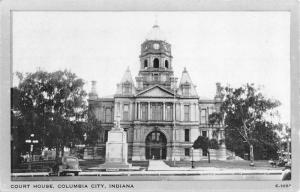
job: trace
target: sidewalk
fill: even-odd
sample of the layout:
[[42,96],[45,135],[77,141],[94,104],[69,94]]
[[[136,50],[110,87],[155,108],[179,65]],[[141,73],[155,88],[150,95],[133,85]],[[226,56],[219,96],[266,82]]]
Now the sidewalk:
[[[269,167],[226,167],[217,167],[212,165],[207,167],[208,164],[204,164],[207,166],[199,166],[192,169],[191,166],[179,167],[172,167],[168,165],[162,160],[149,160],[149,165],[147,169],[141,169],[143,170],[138,169],[124,170],[113,170],[109,171],[101,170],[97,167],[92,167],[78,174],[81,176],[150,176],[179,175],[238,175],[279,175],[282,173],[282,169]],[[12,173],[12,177],[26,177],[43,176],[47,176],[50,174],[47,172],[37,172],[33,173]]]
[[[160,170],[144,171],[146,170],[140,171],[127,171],[109,172],[103,171],[83,172],[79,173],[79,176],[160,176],[183,175],[181,176],[187,175],[185,176],[192,175],[281,175],[283,171],[279,170],[243,170],[235,169],[237,170],[229,169],[222,169],[212,168],[213,169],[208,168],[202,169],[198,168],[200,169],[180,170]],[[50,174],[45,172],[41,172],[39,173],[12,173],[13,178],[14,177],[28,177],[43,176],[47,176]]]
[[[81,172],[80,171],[79,176],[168,176],[183,175],[181,176],[196,175],[281,175],[282,171],[277,169],[271,170],[259,169],[255,170],[235,169],[218,168],[210,167],[200,167],[192,169],[193,168],[173,168],[171,166],[169,170],[151,170],[145,171],[147,170],[135,171],[119,171],[115,172],[99,171]],[[42,173],[12,173],[13,178],[14,177],[27,177],[44,176],[48,176],[48,173],[44,172],[40,172]]]

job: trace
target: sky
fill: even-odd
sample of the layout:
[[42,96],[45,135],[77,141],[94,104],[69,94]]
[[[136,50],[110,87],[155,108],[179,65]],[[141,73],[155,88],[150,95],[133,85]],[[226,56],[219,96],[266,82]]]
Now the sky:
[[[268,97],[279,100],[282,104],[278,109],[283,123],[290,123],[290,16],[288,12],[195,12],[109,12],[13,12],[13,72],[33,72],[39,69],[50,71],[69,69],[87,82],[86,90],[90,92],[90,82],[96,79],[98,95],[102,97],[116,93],[116,85],[120,81],[128,66],[134,79],[137,75],[139,70],[139,62],[140,46],[156,21],[164,33],[168,42],[172,45],[173,67],[175,76],[179,78],[185,66],[193,82],[197,87],[197,91],[200,98],[213,98],[216,91],[216,82],[234,87],[238,87],[247,83],[253,83],[262,88],[263,93]],[[18,81],[14,78],[14,85]]]

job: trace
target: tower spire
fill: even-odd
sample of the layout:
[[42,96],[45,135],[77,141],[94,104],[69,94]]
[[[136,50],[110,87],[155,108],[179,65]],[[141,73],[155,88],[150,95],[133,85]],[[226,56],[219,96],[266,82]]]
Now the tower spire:
[[153,28],[154,27],[158,27],[158,18],[157,14],[155,14],[155,19]]

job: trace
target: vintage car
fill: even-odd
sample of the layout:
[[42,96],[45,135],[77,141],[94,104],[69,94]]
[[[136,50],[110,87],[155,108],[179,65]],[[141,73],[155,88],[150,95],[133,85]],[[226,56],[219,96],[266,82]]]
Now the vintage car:
[[65,156],[61,158],[61,163],[62,164],[58,165],[58,171],[57,169],[58,176],[66,175],[66,174],[70,173],[74,173],[75,176],[78,176],[79,172],[81,172],[82,171],[79,166],[79,162],[77,157],[69,156]]
[[281,171],[283,171],[281,176],[282,178],[282,180],[291,180],[291,162],[289,162],[285,164],[285,168]]

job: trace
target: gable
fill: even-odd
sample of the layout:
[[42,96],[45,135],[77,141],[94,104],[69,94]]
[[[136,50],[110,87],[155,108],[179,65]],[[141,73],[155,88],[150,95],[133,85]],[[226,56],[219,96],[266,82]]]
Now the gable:
[[137,96],[144,97],[173,97],[173,94],[167,91],[162,89],[159,87],[156,87],[152,88],[148,90],[146,90],[138,94]]

